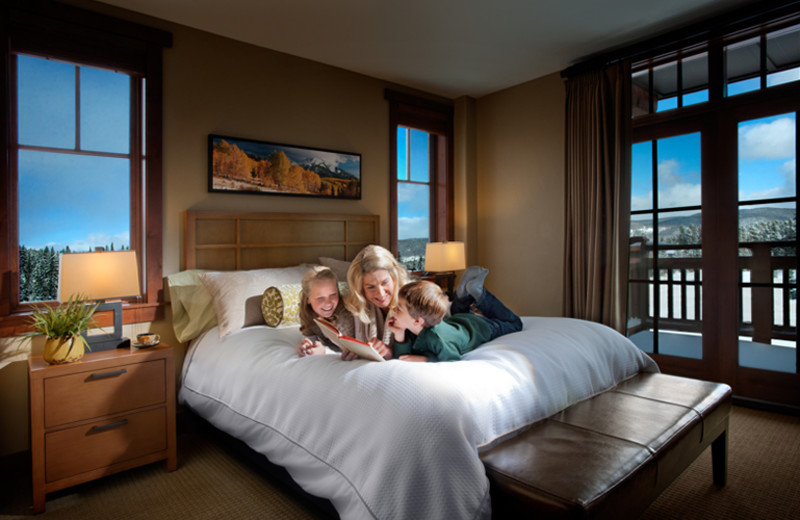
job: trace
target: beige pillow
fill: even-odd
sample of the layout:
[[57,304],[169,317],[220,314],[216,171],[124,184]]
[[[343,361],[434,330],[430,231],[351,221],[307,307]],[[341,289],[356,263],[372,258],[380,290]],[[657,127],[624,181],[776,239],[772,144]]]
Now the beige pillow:
[[337,277],[339,282],[347,282],[347,273],[350,266],[351,262],[328,257],[319,257],[318,260],[321,265],[328,267],[332,270]]
[[261,310],[261,301],[263,297],[264,288],[293,283],[299,284],[309,267],[305,266],[293,266],[295,267],[261,269],[244,271],[212,272],[202,273],[199,277],[211,296],[218,323],[220,338],[244,327],[265,323]]
[[178,272],[167,276],[167,284],[171,307],[173,327],[178,341],[183,342],[190,341],[215,325],[217,320],[213,305],[211,296],[200,280],[199,275],[208,271],[195,269]]

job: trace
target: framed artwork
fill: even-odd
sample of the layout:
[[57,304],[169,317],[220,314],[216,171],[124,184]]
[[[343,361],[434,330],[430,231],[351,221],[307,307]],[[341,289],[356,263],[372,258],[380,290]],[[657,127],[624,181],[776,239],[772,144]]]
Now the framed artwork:
[[361,154],[281,144],[210,134],[208,140],[209,169],[208,184],[209,192],[242,193],[356,199],[361,199]]

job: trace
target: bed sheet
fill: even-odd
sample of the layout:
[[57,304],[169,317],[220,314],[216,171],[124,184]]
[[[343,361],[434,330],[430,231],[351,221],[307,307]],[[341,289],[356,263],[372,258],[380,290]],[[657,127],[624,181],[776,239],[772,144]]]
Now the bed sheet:
[[180,401],[218,428],[238,438],[282,467],[309,493],[329,499],[343,519],[387,519],[432,518],[471,519],[490,518],[489,484],[478,451],[574,403],[603,391],[642,371],[659,371],[655,363],[626,338],[611,329],[595,323],[567,318],[523,317],[524,330],[498,338],[467,354],[462,361],[437,363],[342,361],[337,354],[298,358],[293,347],[301,337],[297,328],[271,329],[265,326],[246,328],[220,339],[213,328],[192,343],[184,364]]

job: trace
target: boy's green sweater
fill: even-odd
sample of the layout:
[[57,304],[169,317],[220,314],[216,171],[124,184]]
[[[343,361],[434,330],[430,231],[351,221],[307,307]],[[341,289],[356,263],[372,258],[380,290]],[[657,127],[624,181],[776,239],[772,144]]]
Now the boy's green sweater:
[[490,339],[490,327],[485,319],[470,313],[464,313],[450,316],[445,318],[438,324],[432,327],[423,329],[417,336],[406,330],[406,341],[402,343],[394,341],[393,357],[397,358],[401,355],[407,354],[424,355],[428,357],[430,361],[449,361],[461,359],[461,355],[466,353],[486,342]]

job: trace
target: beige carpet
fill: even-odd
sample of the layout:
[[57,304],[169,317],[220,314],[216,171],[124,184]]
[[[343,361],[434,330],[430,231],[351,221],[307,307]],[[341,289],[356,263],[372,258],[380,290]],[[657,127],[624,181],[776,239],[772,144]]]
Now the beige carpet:
[[735,519],[792,520],[800,519],[800,418],[770,413],[734,406],[731,418],[727,485],[723,488],[715,487],[712,482],[710,449],[705,451],[650,507],[641,518],[645,520]]
[[[314,519],[320,516],[317,511],[270,480],[201,427],[191,424],[179,435],[179,470],[168,474],[161,462],[48,495],[47,511],[37,517],[44,520],[71,519],[131,520],[138,519]],[[800,520],[800,418],[734,407],[731,430],[728,486],[720,489],[712,484],[710,451],[706,451],[645,513],[643,520],[739,519]],[[0,519],[31,518],[29,473],[4,482],[0,495]],[[3,467],[4,481],[11,475]]]

